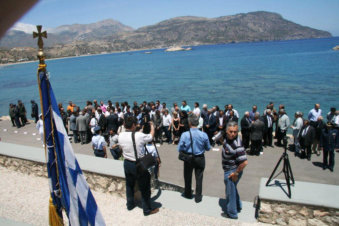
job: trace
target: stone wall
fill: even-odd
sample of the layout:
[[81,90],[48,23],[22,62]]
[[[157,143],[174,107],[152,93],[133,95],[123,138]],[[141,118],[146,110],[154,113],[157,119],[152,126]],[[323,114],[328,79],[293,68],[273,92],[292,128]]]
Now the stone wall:
[[[116,194],[122,197],[125,197],[125,179],[117,177],[102,175],[94,173],[84,171],[83,173],[91,189],[97,191],[104,193]],[[6,167],[8,169],[30,175],[33,175],[41,177],[47,177],[47,171],[46,164],[15,158],[0,155],[0,166]]]
[[[91,189],[97,191],[105,193],[115,194],[125,198],[126,197],[125,180],[124,178],[109,176],[91,172],[83,171],[83,173]],[[15,158],[2,155],[0,155],[0,165],[14,171],[17,171],[25,174],[38,176],[41,177],[47,177],[47,171],[46,164],[41,163],[32,161]],[[185,190],[182,187],[168,183],[160,181],[156,181],[152,180],[152,188],[160,188],[164,190],[170,190],[175,191],[182,192]],[[140,194],[136,191],[135,198],[139,200]]]
[[339,225],[339,210],[322,207],[310,206],[301,205],[295,204],[267,201],[260,200],[260,207],[258,215],[258,221],[265,223],[281,225],[302,226],[310,226],[335,225]]

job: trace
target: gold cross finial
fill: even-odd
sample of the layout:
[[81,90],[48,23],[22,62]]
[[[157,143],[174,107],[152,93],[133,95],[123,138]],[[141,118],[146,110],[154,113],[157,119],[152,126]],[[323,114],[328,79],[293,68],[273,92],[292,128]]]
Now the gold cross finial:
[[40,51],[40,48],[42,51],[43,47],[43,39],[41,38],[45,37],[43,38],[47,38],[47,32],[45,31],[41,32],[42,28],[42,26],[40,25],[35,26],[37,27],[37,31],[39,32],[33,32],[33,38],[34,38],[38,37],[38,41],[37,43]]
[[39,37],[38,38],[38,42],[37,42],[39,49],[37,58],[38,56],[40,63],[41,67],[45,67],[45,63],[44,61],[45,57],[43,51],[43,39],[41,38],[47,38],[47,32],[45,31],[41,32],[42,28],[41,24],[36,26],[38,32],[33,32],[33,38]]

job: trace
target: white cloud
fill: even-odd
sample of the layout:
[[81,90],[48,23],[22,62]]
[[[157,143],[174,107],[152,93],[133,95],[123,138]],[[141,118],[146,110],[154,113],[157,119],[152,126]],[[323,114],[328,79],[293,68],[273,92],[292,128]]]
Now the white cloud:
[[[37,31],[36,25],[22,23],[20,22],[16,22],[18,23],[14,24],[10,30],[15,30],[22,31],[29,34],[32,34],[33,31]],[[43,26],[43,31],[47,30],[47,32],[52,33],[53,33],[53,29],[51,28],[44,28]]]

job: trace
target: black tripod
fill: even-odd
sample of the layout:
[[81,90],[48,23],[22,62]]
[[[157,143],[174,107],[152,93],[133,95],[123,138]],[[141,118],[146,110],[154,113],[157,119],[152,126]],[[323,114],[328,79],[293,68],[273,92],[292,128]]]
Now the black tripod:
[[287,186],[288,190],[288,197],[291,198],[291,190],[290,185],[295,183],[291,166],[290,164],[288,155],[287,150],[287,138],[286,136],[283,138],[284,152],[280,158],[273,171],[271,175],[266,184],[267,187],[272,180],[276,171],[280,164],[283,159],[283,167],[282,171],[278,174],[275,176],[277,176],[282,172],[284,173]]

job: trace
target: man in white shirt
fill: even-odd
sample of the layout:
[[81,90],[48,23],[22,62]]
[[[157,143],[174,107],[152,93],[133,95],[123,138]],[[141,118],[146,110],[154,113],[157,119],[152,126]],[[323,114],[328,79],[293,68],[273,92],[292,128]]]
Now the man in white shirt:
[[201,109],[200,111],[199,103],[197,102],[195,102],[194,107],[193,113],[197,116],[200,117]]
[[[150,180],[151,178],[149,173],[147,170],[141,173],[137,173],[136,164],[136,160],[135,151],[137,152],[138,159],[144,156],[144,147],[147,143],[152,141],[154,134],[154,127],[152,121],[150,124],[151,129],[150,134],[145,134],[141,132],[135,132],[136,126],[136,120],[134,116],[125,118],[124,126],[126,131],[119,134],[118,142],[123,152],[124,160],[124,169],[126,181],[126,185],[127,209],[131,210],[135,207],[134,198],[134,187],[136,182],[138,182],[139,187],[142,197],[142,202],[143,212],[145,216],[156,213],[160,210],[157,208],[153,209],[151,206],[151,191]],[[136,151],[134,150],[133,139],[132,140],[133,133],[135,138],[135,145]]]
[[235,109],[233,109],[233,105],[231,104],[229,104],[227,108],[227,112],[225,114],[228,118],[230,114],[230,111],[233,111],[234,112],[234,116],[236,116],[239,120],[239,114],[237,110]]
[[298,111],[298,112],[295,113],[295,119],[293,123],[293,125],[291,125],[291,127],[293,130],[294,144],[295,156],[299,155],[300,153],[300,145],[298,137],[301,129],[303,125],[302,113]]
[[314,108],[310,110],[309,115],[308,113],[308,118],[310,122],[310,125],[314,127],[315,128],[316,128],[318,119],[321,115],[322,117],[322,110],[320,108],[320,104],[315,104]]
[[171,130],[171,125],[172,119],[170,115],[168,110],[165,110],[163,117],[162,115],[163,119],[163,130],[165,133],[166,139],[167,137],[167,141],[170,145],[172,143]]

